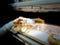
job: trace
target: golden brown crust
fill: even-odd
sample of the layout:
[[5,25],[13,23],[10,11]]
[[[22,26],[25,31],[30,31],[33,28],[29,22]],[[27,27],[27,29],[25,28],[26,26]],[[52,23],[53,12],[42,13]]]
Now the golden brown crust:
[[[25,20],[19,18],[23,18],[24,17],[20,17],[16,19],[13,21],[14,26],[13,26],[15,31],[18,31],[22,29],[22,28],[26,28],[25,31],[25,32],[29,32],[29,29],[30,31],[33,27],[33,25],[27,24],[28,23],[24,22]],[[36,22],[34,23],[39,23],[40,24],[45,23],[44,20],[43,20],[39,18],[34,18],[36,19],[32,19]]]
[[35,22],[36,23],[45,23],[44,20],[40,19],[41,18],[37,18],[33,19]]

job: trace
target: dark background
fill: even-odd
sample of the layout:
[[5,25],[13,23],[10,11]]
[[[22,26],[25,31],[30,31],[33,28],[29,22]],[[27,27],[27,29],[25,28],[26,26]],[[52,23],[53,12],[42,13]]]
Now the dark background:
[[59,23],[60,17],[60,12],[49,12],[43,13],[45,12],[37,13],[39,12],[34,13],[30,12],[25,12],[19,11],[21,12],[13,10],[13,7],[12,7],[7,4],[14,3],[14,1],[12,0],[2,0],[4,1],[0,1],[1,2],[2,2],[0,5],[0,27],[4,25],[6,23],[20,16],[22,16],[32,18],[39,17],[45,20],[47,24],[48,23],[58,25],[60,25],[60,21]]
[[[14,2],[11,0],[1,0],[0,3],[1,1],[0,8],[0,27],[1,27],[6,23],[20,16],[28,17],[31,18],[35,18],[39,17],[45,20],[45,22],[51,24],[60,25],[60,20],[59,22],[60,18],[60,12],[51,12],[43,13],[45,12],[37,13],[39,12],[34,13],[30,12],[25,12],[19,11],[21,12],[13,10],[13,7],[7,5]],[[0,39],[0,44],[2,45],[4,44],[9,45],[7,44],[16,45],[23,45],[23,44],[11,36],[11,34],[7,33],[1,38]]]
[[39,17],[45,20],[47,24],[48,23],[58,25],[60,25],[60,21],[59,23],[60,17],[60,12],[49,12],[43,13],[45,12],[37,13],[39,12],[34,13],[30,12],[24,12],[20,11],[20,12],[12,9],[14,8],[8,5],[9,4],[14,3],[14,1],[12,0],[1,0],[0,3],[1,1],[0,8],[0,28],[2,26],[6,23],[20,16],[22,16],[32,18]]

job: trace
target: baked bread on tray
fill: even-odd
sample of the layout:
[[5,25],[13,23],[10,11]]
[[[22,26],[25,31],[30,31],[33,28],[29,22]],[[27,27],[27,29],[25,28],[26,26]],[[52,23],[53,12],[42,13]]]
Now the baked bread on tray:
[[34,28],[34,25],[39,24],[37,25],[42,24],[46,23],[43,21],[45,20],[39,19],[41,18],[36,18],[32,19],[23,17],[20,17],[18,18],[13,21],[13,25],[12,29],[16,32],[20,32],[18,31],[25,32],[30,32],[28,31]]

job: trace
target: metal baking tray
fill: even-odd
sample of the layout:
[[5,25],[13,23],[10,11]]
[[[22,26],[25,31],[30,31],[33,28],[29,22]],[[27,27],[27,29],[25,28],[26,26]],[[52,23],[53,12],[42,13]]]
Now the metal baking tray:
[[[42,30],[31,30],[27,33],[23,32],[25,33],[19,32],[15,32],[12,30],[10,30],[11,32],[19,38],[22,38],[22,40],[24,40],[33,45],[36,45],[34,44],[38,45],[42,44],[40,45],[49,45],[48,38],[50,33],[53,32],[59,35],[60,35],[60,26],[57,26],[48,24],[44,24],[46,29]],[[23,36],[24,36],[25,37],[23,37]],[[25,38],[26,38],[26,39],[25,40]],[[60,39],[60,38],[59,37],[59,39]],[[31,41],[30,42],[30,40],[31,40]]]

